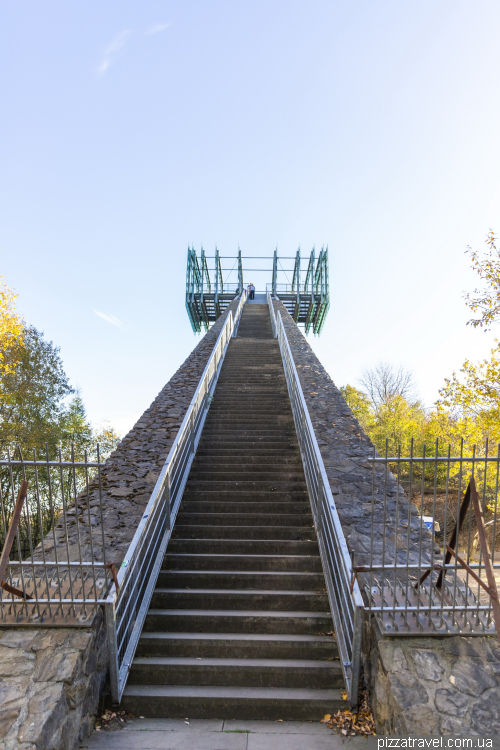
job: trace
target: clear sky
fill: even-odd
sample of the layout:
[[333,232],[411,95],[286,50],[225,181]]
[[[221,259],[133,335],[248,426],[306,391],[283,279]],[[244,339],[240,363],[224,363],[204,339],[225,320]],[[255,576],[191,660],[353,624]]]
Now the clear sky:
[[468,314],[461,295],[477,283],[464,251],[468,244],[481,249],[489,227],[500,229],[500,3],[496,0],[397,0],[219,1],[117,0],[74,2],[58,0],[0,1],[0,273],[19,293],[18,308],[25,318],[58,344],[72,384],[80,387],[92,422],[109,419],[122,433],[134,423],[197,342],[184,309],[186,251],[189,243],[233,256],[239,244],[245,255],[271,255],[276,245],[285,256],[329,244],[331,308],[322,337],[309,339],[336,383],[355,385],[362,368],[383,360],[412,369],[423,401],[431,406],[444,379],[467,358],[485,357],[495,336],[465,327]]

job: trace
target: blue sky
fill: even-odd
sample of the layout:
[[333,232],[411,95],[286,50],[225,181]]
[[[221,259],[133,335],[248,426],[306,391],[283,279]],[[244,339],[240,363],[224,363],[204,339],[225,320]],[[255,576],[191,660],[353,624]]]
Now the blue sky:
[[92,422],[110,421],[122,432],[130,428],[197,342],[183,306],[187,244],[233,256],[239,244],[245,255],[271,255],[276,245],[285,256],[329,244],[332,305],[322,337],[309,340],[337,384],[356,383],[362,368],[384,360],[413,370],[421,397],[431,406],[444,379],[467,358],[486,356],[495,336],[465,327],[468,316],[461,294],[477,283],[464,251],[467,245],[482,247],[489,227],[500,230],[499,191],[500,141],[500,4],[498,0],[396,1],[214,2],[107,1],[14,3],[0,0],[0,274],[19,292],[19,312],[58,345],[72,384],[80,387]]

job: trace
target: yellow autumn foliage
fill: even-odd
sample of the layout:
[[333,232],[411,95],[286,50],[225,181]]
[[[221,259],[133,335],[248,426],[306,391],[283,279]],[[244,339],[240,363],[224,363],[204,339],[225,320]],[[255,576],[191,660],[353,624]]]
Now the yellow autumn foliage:
[[13,290],[0,281],[0,376],[8,374],[14,370],[16,365],[15,359],[7,354],[9,352],[11,355],[13,349],[22,342],[24,321],[17,313],[15,309],[15,302],[17,295]]

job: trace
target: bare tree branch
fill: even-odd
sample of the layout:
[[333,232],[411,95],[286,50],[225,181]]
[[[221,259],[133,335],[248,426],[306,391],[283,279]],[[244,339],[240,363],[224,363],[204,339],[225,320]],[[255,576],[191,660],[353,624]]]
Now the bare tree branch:
[[368,395],[374,407],[390,402],[396,396],[402,397],[410,401],[416,398],[416,390],[412,374],[408,371],[401,367],[397,368],[388,363],[381,362],[373,368],[367,368],[362,371],[362,377],[360,381]]

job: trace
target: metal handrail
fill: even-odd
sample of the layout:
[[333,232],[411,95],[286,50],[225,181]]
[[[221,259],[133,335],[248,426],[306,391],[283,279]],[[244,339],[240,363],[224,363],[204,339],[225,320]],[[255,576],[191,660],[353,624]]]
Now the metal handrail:
[[243,293],[234,316],[230,311],[213,349],[177,435],[166,460],[118,574],[119,592],[114,585],[104,604],[106,612],[106,624],[110,665],[110,681],[113,700],[118,703],[121,699],[171,534],[222,364],[229,342],[238,323],[246,297]]
[[362,626],[364,605],[358,583],[356,579],[339,517],[295,365],[281,316],[278,310],[276,317],[277,336],[280,348],[311,505],[327,589],[348,699],[352,706],[357,706],[360,671]]
[[268,289],[267,289],[266,293],[266,297],[269,308],[270,314],[273,333],[273,337],[276,338],[277,336],[276,318],[272,301],[272,297]]

